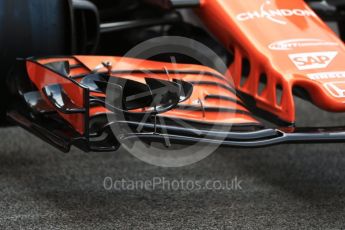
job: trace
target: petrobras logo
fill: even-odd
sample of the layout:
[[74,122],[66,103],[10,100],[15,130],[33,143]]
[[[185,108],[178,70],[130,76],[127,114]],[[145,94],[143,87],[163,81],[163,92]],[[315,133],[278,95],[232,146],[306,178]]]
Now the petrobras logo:
[[304,53],[290,54],[289,57],[290,59],[295,65],[299,70],[303,70],[320,69],[327,68],[329,65],[334,59],[338,54],[338,52],[334,51],[331,51],[327,52],[318,52]]
[[263,18],[272,21],[272,22],[284,25],[288,23],[284,19],[284,17],[298,16],[303,17],[317,17],[316,13],[308,9],[266,9],[271,5],[271,1],[266,1],[259,7],[261,8],[257,11],[250,11],[238,14],[236,17],[238,21],[246,21],[250,20]]
[[311,47],[330,46],[339,46],[339,44],[335,42],[333,42],[325,41],[321,39],[310,38],[307,38],[303,39],[294,39],[284,40],[272,43],[268,46],[270,48],[268,49],[279,51],[286,51],[293,50],[298,48]]

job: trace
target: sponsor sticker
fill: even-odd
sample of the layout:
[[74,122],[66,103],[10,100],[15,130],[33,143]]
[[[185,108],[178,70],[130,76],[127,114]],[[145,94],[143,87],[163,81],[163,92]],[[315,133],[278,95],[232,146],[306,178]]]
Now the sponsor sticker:
[[237,20],[240,21],[246,21],[256,19],[266,19],[278,24],[284,25],[288,22],[283,18],[286,17],[298,16],[303,17],[317,17],[316,13],[309,9],[268,9],[268,8],[272,3],[268,0],[263,3],[257,11],[250,11],[241,13],[236,16]]
[[279,51],[288,51],[293,50],[298,48],[311,47],[330,46],[339,46],[339,44],[335,42],[331,42],[322,40],[323,39],[309,38],[305,38],[301,39],[292,39],[279,41],[272,43],[268,46],[270,48],[268,49]]
[[290,54],[289,57],[290,59],[299,70],[321,69],[328,67],[330,63],[334,60],[338,53],[337,51],[329,51],[327,52],[318,52],[304,53]]
[[345,78],[345,72],[320,72],[322,73],[317,73],[307,74],[308,78],[312,80],[316,80],[329,79],[338,79]]
[[333,82],[325,83],[324,86],[331,95],[337,98],[345,98],[345,81],[339,81],[337,82]]

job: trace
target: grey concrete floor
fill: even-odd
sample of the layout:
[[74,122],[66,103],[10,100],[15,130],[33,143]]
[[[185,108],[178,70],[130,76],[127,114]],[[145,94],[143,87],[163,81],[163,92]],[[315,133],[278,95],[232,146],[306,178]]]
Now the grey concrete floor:
[[[161,168],[145,164],[122,150],[115,153],[83,153],[75,149],[66,155],[58,151],[18,128],[0,129],[0,228],[65,229],[211,229],[237,229],[241,228],[256,229],[270,228],[301,229],[339,229],[344,227],[345,191],[345,144],[299,145],[286,145],[260,149],[242,150],[227,148],[222,148],[206,159],[191,166],[180,168]],[[215,180],[225,181],[236,177],[242,181],[242,189],[229,191],[219,190],[179,190],[175,191],[162,189],[125,191],[114,190],[108,191],[103,188],[103,179],[108,176],[120,180],[124,178],[128,180],[150,180],[155,177],[164,177],[168,180],[182,179],[198,181]],[[299,101],[299,113],[301,124],[342,124],[344,120],[341,115],[331,116]]]

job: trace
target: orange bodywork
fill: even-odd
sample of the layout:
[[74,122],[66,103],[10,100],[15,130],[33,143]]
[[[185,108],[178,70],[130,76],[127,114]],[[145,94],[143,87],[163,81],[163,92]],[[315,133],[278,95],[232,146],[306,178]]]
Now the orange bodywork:
[[[159,115],[159,116],[207,124],[234,125],[261,125],[258,121],[252,117],[249,111],[244,107],[243,103],[236,95],[233,89],[233,84],[222,75],[216,71],[207,67],[196,65],[185,64],[167,63],[128,58],[101,56],[72,56],[74,57],[49,58],[27,61],[27,68],[30,79],[40,91],[45,85],[56,84],[60,84],[74,103],[81,107],[86,103],[83,100],[83,88],[80,83],[84,76],[89,74],[96,69],[99,73],[108,71],[101,63],[104,62],[111,62],[113,66],[111,76],[129,79],[140,82],[145,83],[145,78],[155,78],[170,81],[177,79],[192,83],[194,88],[191,97],[187,100],[179,104],[180,107],[187,106],[195,109],[182,109],[178,107]],[[61,76],[44,66],[47,63],[68,61],[71,68],[68,78],[72,79],[78,84],[73,84]],[[69,115],[58,112],[66,120],[80,133],[85,132],[82,115],[76,114]],[[89,114],[90,118],[102,114],[111,113],[104,106],[90,107]],[[105,96],[98,93],[91,92],[91,96]],[[216,110],[205,110],[203,108],[211,108]],[[217,112],[217,108],[222,110]],[[214,97],[218,95],[222,97]]]
[[[256,102],[256,106],[277,116],[282,120],[291,123],[295,123],[295,107],[293,97],[293,89],[297,88],[308,93],[313,103],[325,110],[336,112],[345,112],[345,47],[343,43],[337,36],[308,6],[303,0],[243,0],[239,1],[221,0],[203,0],[200,8],[196,11],[205,24],[219,39],[228,50],[234,53],[234,61],[230,68],[235,85],[238,90],[254,98]],[[250,62],[250,71],[247,76],[242,70],[243,62]],[[260,90],[259,81],[263,82],[264,89]],[[281,98],[278,97],[278,90],[281,90]]]
[[[68,79],[67,79],[47,68],[33,61],[28,61],[26,64],[27,68],[27,72],[31,80],[35,85],[38,89],[42,90],[45,86],[57,84],[60,84],[71,99],[77,106],[81,107],[85,106],[84,96],[84,92],[83,88],[75,84]],[[85,122],[83,114],[66,114],[59,112],[59,114],[71,124],[80,133],[85,133]],[[43,95],[41,91],[42,97]]]

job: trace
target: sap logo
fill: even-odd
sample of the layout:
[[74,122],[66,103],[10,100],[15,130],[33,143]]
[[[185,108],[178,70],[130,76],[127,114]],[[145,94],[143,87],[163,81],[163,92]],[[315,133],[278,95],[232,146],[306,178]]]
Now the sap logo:
[[291,60],[299,70],[303,70],[318,69],[326,68],[333,60],[337,55],[339,53],[335,51],[331,51],[329,52],[318,52],[306,53],[290,54],[289,57]]
[[238,14],[236,17],[238,21],[246,21],[255,19],[262,18],[266,19],[278,24],[286,25],[287,23],[288,22],[284,19],[287,17],[297,16],[304,17],[317,17],[316,13],[308,9],[266,9],[271,5],[273,5],[271,1],[267,0],[260,6],[259,10],[255,11],[251,11]]

